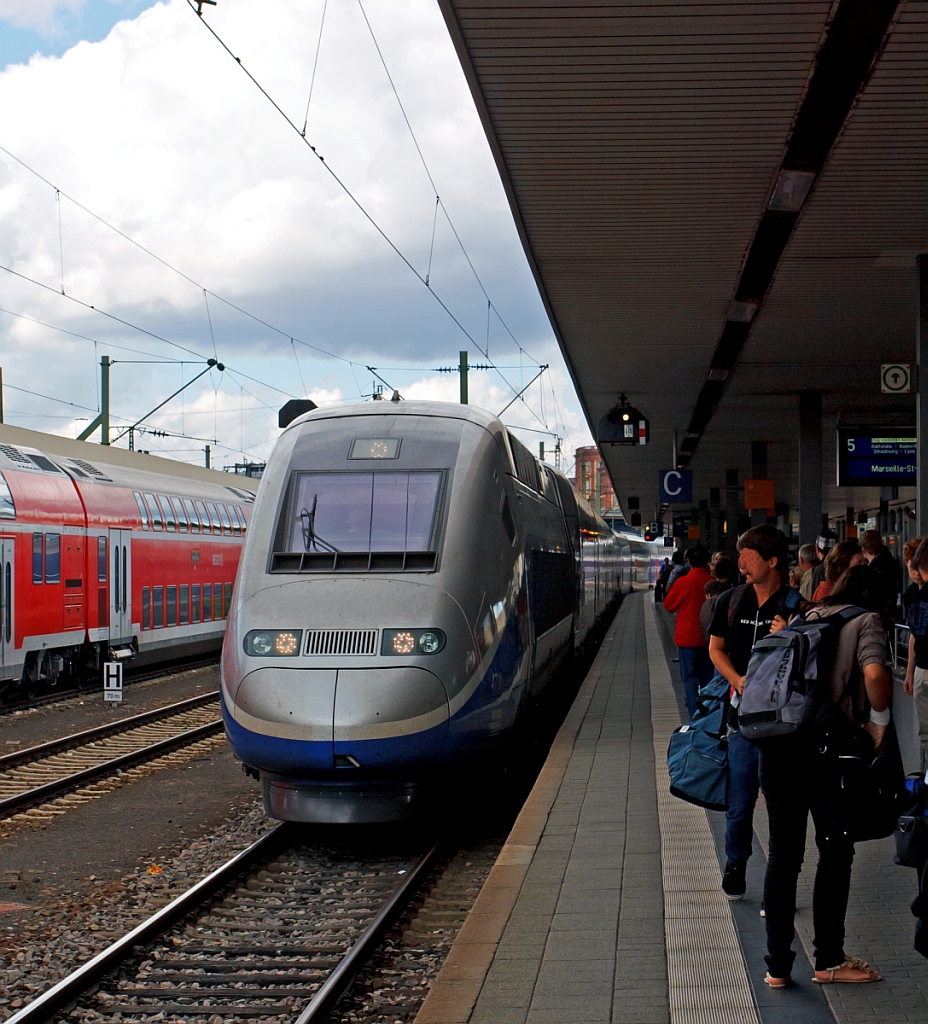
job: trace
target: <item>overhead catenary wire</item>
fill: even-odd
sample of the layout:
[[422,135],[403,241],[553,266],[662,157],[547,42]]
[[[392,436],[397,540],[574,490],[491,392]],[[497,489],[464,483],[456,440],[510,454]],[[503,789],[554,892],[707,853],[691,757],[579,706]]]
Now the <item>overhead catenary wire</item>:
[[310,83],[302,133],[300,134],[305,138],[308,122],[309,111],[313,93],[325,21],[328,0],[323,0],[322,12]]
[[[423,276],[341,178],[329,165],[324,158],[302,133],[300,129],[252,73],[245,66],[203,16],[202,10],[198,10],[195,0],[187,0],[188,5],[199,20],[227,54],[232,58],[259,91],[308,148],[350,201],[400,259],[403,263],[428,290],[435,300],[478,352],[484,351],[461,321],[433,288],[428,286]],[[499,375],[513,392],[518,392],[515,387],[500,371]]]
[[[521,344],[510,329],[492,302],[481,278],[475,267],[443,201],[409,118],[369,18],[361,0],[356,0],[387,78],[436,199],[436,212],[440,207],[478,285],[489,305],[517,347],[522,348]],[[434,246],[435,228],[433,224],[432,242]],[[526,352],[538,366],[542,364]],[[488,358],[488,348],[483,354]]]
[[[156,261],[198,289],[206,292],[218,301],[285,338],[293,336],[285,330],[276,326],[225,297],[207,288],[188,274],[83,204],[65,191],[57,187],[38,171],[21,158],[0,144],[0,151],[89,216]],[[294,341],[330,358],[348,363],[352,361],[338,354],[294,336]]]
[[[195,350],[157,334],[149,330],[68,294],[62,297],[84,308],[148,336],[156,340],[204,360],[206,356]],[[0,265],[0,269],[16,277],[54,294],[59,294],[55,288],[4,265]],[[261,386],[285,395],[291,398],[296,397],[287,391],[253,377],[239,370],[237,372]],[[227,364],[226,369],[231,369]]]

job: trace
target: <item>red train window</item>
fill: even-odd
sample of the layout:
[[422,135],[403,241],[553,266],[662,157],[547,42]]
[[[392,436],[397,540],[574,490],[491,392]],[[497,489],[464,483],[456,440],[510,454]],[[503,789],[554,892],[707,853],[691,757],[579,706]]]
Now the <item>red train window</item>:
[[142,630],[148,630],[151,628],[151,596],[149,587],[143,587],[142,592]]
[[215,503],[211,501],[207,501],[206,506],[209,512],[209,518],[212,528],[212,532],[216,534],[221,534],[222,531],[221,522],[217,508]]
[[135,491],[133,493],[137,504],[140,515],[143,530],[149,530],[149,519],[147,511],[141,495],[139,492]]
[[163,517],[160,509],[154,495],[149,492],[145,492],[145,501],[151,516],[152,529],[159,531],[163,529]]
[[188,532],[188,524],[186,512],[180,498],[172,495],[170,495],[170,501],[174,511],[179,532]]
[[163,494],[158,494],[157,496],[165,515],[165,529],[173,533],[176,529],[176,522],[174,512],[167,496]]
[[191,532],[200,533],[200,525],[196,508],[192,500],[187,497],[182,499],[187,514]]
[[34,584],[41,584],[43,581],[43,561],[44,549],[43,542],[44,538],[42,533],[33,533],[33,554],[32,558],[33,572],[33,580]]
[[107,536],[98,536],[97,543],[98,581],[103,582],[107,580]]
[[203,584],[203,622],[210,621],[212,618],[212,588],[211,584]]
[[200,596],[201,592],[199,583],[191,586],[191,622],[196,623],[200,622]]
[[206,507],[202,500],[196,500],[195,504],[199,515],[199,521],[205,534],[210,532],[210,522]]
[[225,503],[217,503],[224,534],[232,534],[232,525],[228,510],[225,505]]
[[163,612],[164,614],[164,592],[163,587],[154,587],[152,591],[152,624],[153,628],[162,628],[164,624]]
[[60,582],[60,534],[47,534],[45,540],[45,582],[51,584],[56,584]]

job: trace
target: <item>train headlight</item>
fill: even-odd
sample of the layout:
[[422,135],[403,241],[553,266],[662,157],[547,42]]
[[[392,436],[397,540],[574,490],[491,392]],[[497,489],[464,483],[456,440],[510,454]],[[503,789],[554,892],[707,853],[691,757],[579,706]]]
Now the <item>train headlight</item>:
[[293,657],[299,655],[301,644],[302,630],[253,630],[248,632],[244,638],[243,645],[246,654],[255,657]]
[[439,653],[444,647],[446,643],[446,636],[441,630],[433,629],[397,629],[393,630],[384,630],[382,635],[381,654],[385,656],[408,656],[418,654],[430,655]]
[[441,639],[437,633],[433,631],[427,631],[420,635],[417,646],[420,651],[425,654],[433,654],[438,652],[442,645]]

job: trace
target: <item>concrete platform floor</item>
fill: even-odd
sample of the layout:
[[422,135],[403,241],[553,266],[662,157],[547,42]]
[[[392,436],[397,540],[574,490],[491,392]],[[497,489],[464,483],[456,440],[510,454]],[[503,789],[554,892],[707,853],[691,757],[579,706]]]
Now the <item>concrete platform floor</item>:
[[763,983],[764,924],[759,915],[766,835],[766,816],[760,803],[746,900],[730,906],[721,893],[720,841],[724,834],[724,819],[669,796],[665,757],[670,733],[680,722],[680,686],[665,614],[648,593],[627,597],[559,734],[542,771],[478,899],[417,1018],[417,1024],[559,1024],[710,1022],[714,1024],[862,1024],[928,1021],[928,963],[911,948],[914,921],[907,906],[915,894],[915,872],[892,865],[892,840],[859,845],[848,914],[848,950],[882,968],[886,981],[871,985],[822,987],[811,984],[810,939],[812,847],[800,882],[795,987],[773,993]]

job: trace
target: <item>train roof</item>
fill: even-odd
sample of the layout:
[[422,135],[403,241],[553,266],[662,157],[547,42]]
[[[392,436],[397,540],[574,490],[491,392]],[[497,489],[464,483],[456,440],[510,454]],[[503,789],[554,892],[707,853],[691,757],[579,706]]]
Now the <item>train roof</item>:
[[356,402],[322,407],[300,416],[289,425],[288,429],[319,420],[364,416],[435,416],[469,421],[489,429],[495,426],[505,429],[498,417],[487,411],[475,406],[448,402],[426,401],[393,401],[385,400],[373,402]]
[[254,479],[156,456],[86,441],[78,441],[58,435],[48,434],[0,423],[0,453],[6,447],[9,451],[3,452],[16,464],[22,457],[16,458],[16,449],[32,449],[59,459],[66,459],[103,468],[114,467],[133,472],[186,479],[225,488],[231,487],[252,494],[257,492],[259,481]]

